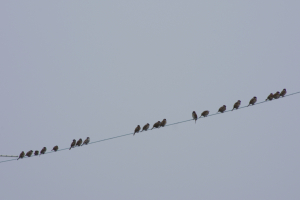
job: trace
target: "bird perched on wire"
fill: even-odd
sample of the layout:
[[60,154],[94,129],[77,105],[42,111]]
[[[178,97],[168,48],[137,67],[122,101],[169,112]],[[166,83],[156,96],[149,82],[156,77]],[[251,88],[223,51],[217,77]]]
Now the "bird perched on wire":
[[47,150],[47,148],[45,147],[43,147],[40,153],[40,155],[42,154],[46,154],[45,153]]
[[192,116],[195,121],[195,124],[197,119],[198,119],[197,115],[195,111],[193,111],[192,114]]
[[248,106],[247,107],[251,104],[252,105],[254,105],[256,103],[257,99],[257,97],[255,95],[250,101]]
[[220,107],[217,113],[219,112],[224,113],[224,112],[226,109],[226,105],[222,105],[224,106]]
[[39,151],[37,149],[34,153],[35,156],[38,156],[39,155]]
[[204,110],[199,118],[201,118],[203,116],[204,117],[208,117],[206,116],[210,113],[209,112],[207,109],[205,112]]
[[18,159],[17,159],[18,161],[21,157],[21,159],[24,158],[25,154],[23,150],[20,154]]
[[160,127],[164,127],[166,125],[167,121],[166,119],[163,119],[161,123],[160,122]]
[[87,145],[90,141],[90,139],[91,138],[87,137],[81,146],[83,145]]
[[274,99],[278,99],[280,96],[280,92],[278,91],[273,95]]
[[234,105],[232,111],[235,109],[238,109],[241,103],[241,101],[239,99]]
[[74,138],[70,146],[69,150],[71,150],[71,148],[74,148],[76,144],[76,140]]
[[159,128],[161,123],[159,120],[158,122],[157,122],[154,124],[152,129],[151,130],[154,128]]
[[55,153],[58,149],[58,146],[56,144],[56,147],[55,145],[51,151],[55,151]]
[[284,97],[286,93],[286,89],[283,89],[280,94],[280,96]]
[[139,132],[141,128],[139,124],[135,129],[134,132],[133,136],[136,135],[134,134]]
[[147,131],[150,125],[148,122],[146,125],[145,124],[141,132],[143,131]]
[[77,141],[76,146],[81,146],[82,143],[82,139],[81,138]]
[[265,101],[269,100],[270,101],[274,98],[273,95],[273,93],[270,93],[270,94]]
[[31,156],[33,152],[32,150],[31,150],[27,152],[26,155],[26,156],[31,157]]

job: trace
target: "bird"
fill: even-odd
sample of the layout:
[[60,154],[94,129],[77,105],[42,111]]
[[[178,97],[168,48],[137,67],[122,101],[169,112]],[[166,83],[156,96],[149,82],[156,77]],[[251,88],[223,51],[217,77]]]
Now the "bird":
[[198,119],[197,115],[195,111],[193,111],[192,114],[192,116],[195,121],[195,124],[197,119]]
[[51,151],[55,151],[55,153],[58,149],[58,146],[56,144],[56,147],[55,145]]
[[152,129],[151,130],[154,128],[159,128],[161,123],[159,120],[158,122],[157,122],[154,124]]
[[76,144],[76,140],[74,138],[70,146],[69,150],[71,150],[71,148],[74,148]]
[[35,156],[38,156],[39,155],[39,151],[37,149],[34,153]]
[[210,113],[209,112],[207,109],[205,112],[204,110],[199,118],[203,117],[201,116],[208,117],[206,116]]
[[234,105],[232,111],[235,109],[238,109],[241,103],[241,101],[239,99]]
[[82,143],[82,139],[81,138],[77,141],[76,146],[81,146]]
[[273,95],[274,99],[278,99],[280,96],[280,92],[278,91]]
[[280,94],[280,96],[284,97],[286,93],[286,89],[283,89]]
[[41,151],[40,150],[40,155],[42,154],[46,154],[45,153],[47,149],[46,147],[43,147]]
[[271,92],[265,101],[269,100],[270,102],[274,97],[273,96],[273,92],[272,94]]
[[134,132],[133,136],[136,135],[134,134],[139,132],[141,128],[139,124],[135,129]]
[[247,107],[251,104],[252,105],[254,105],[256,103],[257,99],[257,97],[255,95],[250,101],[248,106]]
[[90,141],[90,139],[91,138],[87,137],[81,146],[83,145],[87,145]]
[[147,131],[150,125],[148,122],[146,125],[145,124],[141,132],[143,131]]
[[161,127],[164,127],[166,125],[167,121],[166,119],[163,119],[161,123],[160,124]]
[[32,150],[31,150],[27,152],[26,155],[26,156],[31,157],[31,156],[33,152]]
[[24,158],[25,154],[23,150],[20,154],[18,159],[17,159],[18,161],[21,157],[21,159]]
[[219,112],[224,113],[224,112],[226,109],[226,105],[222,105],[224,106],[220,107],[217,113]]

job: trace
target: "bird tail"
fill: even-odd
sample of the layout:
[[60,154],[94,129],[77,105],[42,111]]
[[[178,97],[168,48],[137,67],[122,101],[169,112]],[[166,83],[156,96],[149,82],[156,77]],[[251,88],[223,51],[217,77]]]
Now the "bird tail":
[[72,147],[71,146],[69,150],[71,150]]
[[20,158],[16,159],[19,160],[19,159]]

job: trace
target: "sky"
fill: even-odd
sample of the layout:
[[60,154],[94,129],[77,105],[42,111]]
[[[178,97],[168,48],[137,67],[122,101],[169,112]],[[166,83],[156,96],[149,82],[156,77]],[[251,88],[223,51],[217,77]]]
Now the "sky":
[[[56,145],[61,149],[69,147],[73,139],[91,137],[91,142],[133,132],[137,125],[144,126],[147,122],[152,127],[155,122],[166,118],[168,124],[191,119],[193,110],[199,115],[204,109],[216,114],[220,106],[225,105],[229,111],[237,100],[241,100],[241,106],[247,105],[252,97],[256,96],[259,102],[265,100],[269,94],[287,88],[287,94],[300,91],[299,81],[300,23],[299,1],[131,1],[2,1],[0,8],[0,131],[1,136],[0,155],[19,155],[21,151],[40,150],[45,146],[48,152]],[[202,199],[206,200],[223,199],[300,199],[299,124],[299,94],[271,102],[198,120],[196,124],[192,121],[102,142],[32,158],[0,163],[1,173],[0,191],[2,200],[32,199],[131,199]],[[1,161],[11,158],[0,158]]]

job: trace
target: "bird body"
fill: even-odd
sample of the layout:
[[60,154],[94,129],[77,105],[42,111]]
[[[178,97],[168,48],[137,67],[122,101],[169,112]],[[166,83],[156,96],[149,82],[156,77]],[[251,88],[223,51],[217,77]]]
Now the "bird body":
[[55,151],[55,153],[58,149],[58,146],[56,144],[56,147],[55,145],[51,151]]
[[278,99],[280,96],[280,92],[278,91],[273,95],[274,99]]
[[239,99],[234,105],[232,111],[235,109],[238,109],[241,103],[241,101]]
[[224,113],[224,112],[226,109],[226,105],[222,105],[224,106],[220,107],[217,113],[219,112]]
[[71,148],[74,148],[76,144],[76,140],[74,138],[70,146],[69,150],[71,150]]
[[149,128],[150,124],[148,123],[145,125],[144,126],[141,132],[143,131],[147,131]]
[[257,99],[257,97],[255,95],[250,101],[248,106],[247,107],[251,104],[252,105],[254,105],[256,103]]
[[42,154],[46,154],[45,153],[47,150],[47,148],[45,147],[43,147],[40,153],[40,155]]
[[24,158],[25,154],[23,150],[20,154],[18,159],[17,160],[21,158],[21,159]]
[[27,152],[26,155],[26,156],[31,157],[31,156],[33,152],[32,150],[31,150]]
[[167,121],[166,119],[163,119],[161,123],[160,124],[161,127],[164,127],[166,125]]
[[286,89],[283,89],[280,94],[280,96],[284,97],[286,93]]
[[134,132],[133,136],[136,135],[134,134],[139,132],[141,128],[139,124],[135,129]]
[[204,117],[208,117],[206,116],[210,113],[209,112],[208,110],[204,111],[203,111],[200,117],[201,119],[202,115]]
[[90,139],[91,138],[87,137],[81,146],[83,145],[87,145],[90,141]]
[[77,141],[76,146],[81,146],[82,143],[82,139],[81,138]]
[[154,124],[152,129],[151,130],[154,128],[159,128],[161,123],[159,120],[158,122],[157,122]]
[[266,102],[267,100],[271,101],[274,97],[273,98],[273,93],[269,93],[271,94],[267,97]]
[[195,124],[197,119],[198,119],[197,115],[195,111],[193,111],[192,114],[192,116],[195,121]]
[[34,153],[35,156],[38,156],[39,155],[39,151],[37,149]]

